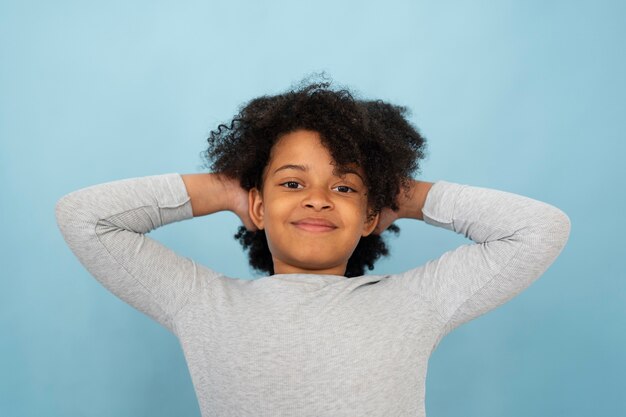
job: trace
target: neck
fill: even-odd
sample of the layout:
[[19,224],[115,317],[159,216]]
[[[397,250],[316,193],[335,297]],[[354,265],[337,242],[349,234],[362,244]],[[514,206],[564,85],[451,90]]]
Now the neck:
[[274,274],[306,274],[329,275],[345,276],[345,272],[347,267],[347,263],[342,265],[334,266],[326,268],[310,268],[302,266],[292,265],[284,263],[277,259],[273,259],[274,269]]

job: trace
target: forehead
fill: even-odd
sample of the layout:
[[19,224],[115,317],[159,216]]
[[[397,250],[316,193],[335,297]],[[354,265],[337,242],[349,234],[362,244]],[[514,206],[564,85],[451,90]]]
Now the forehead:
[[321,158],[328,159],[332,159],[328,150],[322,143],[320,135],[318,132],[307,130],[298,130],[280,136],[272,148],[270,158],[270,163],[277,159],[299,157],[308,153]]
[[275,169],[285,164],[294,164],[303,165],[320,169],[327,168],[337,175],[348,173],[355,173],[362,177],[364,173],[361,167],[355,164],[349,166],[341,167],[336,166],[331,154],[327,147],[322,142],[319,132],[308,130],[298,130],[281,136],[276,142],[272,148],[267,166],[265,171],[271,173]]

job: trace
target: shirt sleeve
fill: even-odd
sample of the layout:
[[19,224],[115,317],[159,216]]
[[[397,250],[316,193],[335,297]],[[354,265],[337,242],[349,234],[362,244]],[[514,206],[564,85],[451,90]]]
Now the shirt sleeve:
[[173,320],[176,314],[185,304],[196,287],[204,284],[199,275],[199,267],[204,270],[203,279],[216,273],[195,263],[192,259],[182,256],[145,234],[167,224],[193,218],[191,201],[181,176],[177,173],[165,174],[125,179],[92,186],[69,193],[58,200],[55,209],[57,224],[68,246],[85,268],[108,290],[127,303],[155,320],[175,334]]
[[564,212],[552,205],[527,197],[503,191],[443,181],[438,181],[431,187],[422,210],[425,223],[461,234],[474,241],[447,252],[419,268],[404,273],[404,280],[411,290],[430,299],[442,322],[441,333],[434,346],[453,329],[503,304],[521,292],[545,272],[562,251],[569,237],[571,223],[569,218]]

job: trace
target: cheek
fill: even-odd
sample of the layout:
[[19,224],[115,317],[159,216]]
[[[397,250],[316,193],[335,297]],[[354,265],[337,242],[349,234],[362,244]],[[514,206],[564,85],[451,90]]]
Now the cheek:
[[275,226],[282,224],[288,220],[290,215],[290,207],[288,203],[282,199],[275,199],[269,204],[265,206],[265,211],[264,216],[266,227],[270,227]]
[[349,220],[350,226],[354,229],[355,233],[361,233],[366,223],[367,219],[367,214],[364,208],[357,205],[354,206],[349,209],[350,216],[349,214]]
[[353,212],[355,213],[355,217],[356,217],[361,221],[365,221],[367,217],[368,206],[367,205],[367,201],[363,200],[357,202],[355,202],[353,206]]

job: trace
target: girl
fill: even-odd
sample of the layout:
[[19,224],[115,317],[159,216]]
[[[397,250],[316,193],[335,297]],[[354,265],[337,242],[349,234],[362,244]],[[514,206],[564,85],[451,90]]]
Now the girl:
[[[206,155],[213,172],[181,175],[174,173],[118,180],[77,190],[62,197],[55,206],[58,225],[68,245],[88,271],[112,293],[169,329],[180,340],[203,416],[425,416],[425,383],[428,359],[442,338],[456,327],[499,306],[524,290],[553,263],[569,239],[570,218],[553,205],[507,192],[444,181],[428,182],[411,179],[424,155],[425,139],[404,119],[405,108],[378,101],[356,100],[348,90],[333,91],[328,83],[313,83],[279,95],[260,97],[249,102],[230,123],[210,133]],[[225,210],[235,212],[243,223],[236,236],[248,252],[251,266],[265,274],[251,281],[227,276],[178,254],[145,235],[159,226]],[[382,233],[399,230],[392,222],[399,218],[411,218],[464,235],[473,241],[410,270],[391,275],[363,275],[387,250]]]

